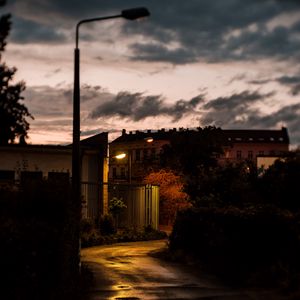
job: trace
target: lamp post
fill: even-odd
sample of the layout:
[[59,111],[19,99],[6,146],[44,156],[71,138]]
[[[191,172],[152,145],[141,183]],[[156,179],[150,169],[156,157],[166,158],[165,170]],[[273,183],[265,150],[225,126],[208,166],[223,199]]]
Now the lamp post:
[[128,183],[131,184],[132,180],[132,151],[130,149],[127,151],[127,155],[125,152],[121,152],[121,153],[114,156],[115,158],[119,160],[123,159],[127,156],[128,156],[127,160],[128,166]]
[[[123,10],[121,14],[109,16],[92,18],[88,19],[84,19],[78,22],[76,26],[75,46],[74,53],[74,79],[73,102],[73,133],[72,156],[72,198],[76,203],[76,207],[79,207],[77,212],[79,215],[81,212],[81,174],[80,151],[80,75],[80,61],[79,38],[79,29],[82,24],[91,22],[100,21],[117,18],[124,18],[128,20],[135,20],[140,18],[149,16],[150,14],[146,7],[138,7],[140,8],[135,8]],[[80,215],[78,216],[80,219]]]

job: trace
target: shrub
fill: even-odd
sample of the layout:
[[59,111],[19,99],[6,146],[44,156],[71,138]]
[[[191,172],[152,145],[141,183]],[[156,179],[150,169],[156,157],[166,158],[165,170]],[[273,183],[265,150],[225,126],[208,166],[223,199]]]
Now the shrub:
[[99,229],[101,234],[105,236],[115,234],[117,230],[114,224],[114,220],[112,216],[113,215],[108,214],[101,217],[99,221]]
[[260,280],[265,284],[272,284],[287,281],[287,276],[290,284],[292,278],[300,274],[300,260],[298,254],[300,250],[300,243],[299,238],[300,230],[299,223],[294,215],[276,209],[264,208],[239,209],[231,207],[232,208],[210,208],[190,209],[179,213],[170,236],[170,250],[174,252],[181,251],[201,261],[207,269],[215,273],[221,277],[234,283],[256,283]]
[[78,250],[79,245],[76,227],[78,222],[76,208],[71,198],[71,194],[69,185],[57,183],[56,184],[45,181],[38,182],[30,182],[20,190],[0,189],[0,255],[2,259],[1,263],[0,278],[3,287],[2,294],[8,293],[7,299],[40,299],[53,299],[65,295],[71,291],[75,291],[79,261]]

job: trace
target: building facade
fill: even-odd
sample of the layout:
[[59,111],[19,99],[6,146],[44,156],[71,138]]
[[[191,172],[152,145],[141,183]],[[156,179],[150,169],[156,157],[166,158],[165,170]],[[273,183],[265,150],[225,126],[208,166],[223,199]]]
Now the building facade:
[[[0,147],[0,184],[5,184],[9,182],[19,183],[26,180],[32,180],[53,179],[70,181],[72,177],[72,146],[36,145],[30,145],[11,144]],[[81,141],[81,158],[82,162],[81,167],[82,195],[83,217],[97,217],[102,213],[107,211],[107,193],[102,187],[102,183],[108,181],[108,159],[107,155],[108,141],[108,133],[102,133]]]
[[[171,139],[184,129],[173,129],[167,130],[163,129],[156,131],[139,131],[127,133],[123,128],[122,135],[110,143],[109,148],[110,155],[109,170],[109,182],[123,182],[138,183],[142,181],[145,174],[154,169],[159,168],[161,151],[164,145],[169,144]],[[251,161],[256,164],[257,157],[269,156],[276,157],[282,156],[289,151],[289,138],[287,129],[283,127],[279,130],[222,130],[222,142],[223,154],[216,157],[221,165],[229,162],[233,163],[245,160]],[[120,153],[126,154],[121,160],[117,158]],[[190,130],[186,131],[195,134],[196,130]]]

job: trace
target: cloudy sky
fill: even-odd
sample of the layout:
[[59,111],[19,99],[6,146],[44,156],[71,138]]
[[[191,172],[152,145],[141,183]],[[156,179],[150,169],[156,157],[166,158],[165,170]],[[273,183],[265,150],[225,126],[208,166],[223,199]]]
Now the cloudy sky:
[[7,5],[1,9],[1,13],[11,12],[13,24],[6,50],[2,58],[8,65],[18,67],[16,81],[22,80],[26,81],[25,102],[34,117],[29,134],[31,143],[69,143],[72,137],[73,52],[75,41],[75,25],[81,19],[119,14],[121,10],[145,5],[151,13],[151,17],[138,21],[131,21],[120,19],[85,24],[80,28],[81,74],[81,123],[82,137],[105,131],[111,132],[112,137],[119,134],[122,128],[134,130],[215,125],[225,129],[279,129],[283,126],[288,128],[292,145],[300,145],[300,0],[168,0],[84,0],[7,0]]

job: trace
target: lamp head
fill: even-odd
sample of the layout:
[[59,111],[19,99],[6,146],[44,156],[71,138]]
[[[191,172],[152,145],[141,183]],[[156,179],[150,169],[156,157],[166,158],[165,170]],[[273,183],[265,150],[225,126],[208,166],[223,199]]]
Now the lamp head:
[[137,8],[127,9],[122,11],[121,14],[122,17],[129,20],[135,20],[141,18],[150,16],[150,13],[147,8],[143,7],[139,7]]
[[122,159],[126,157],[126,153],[120,153],[114,156],[116,159]]

